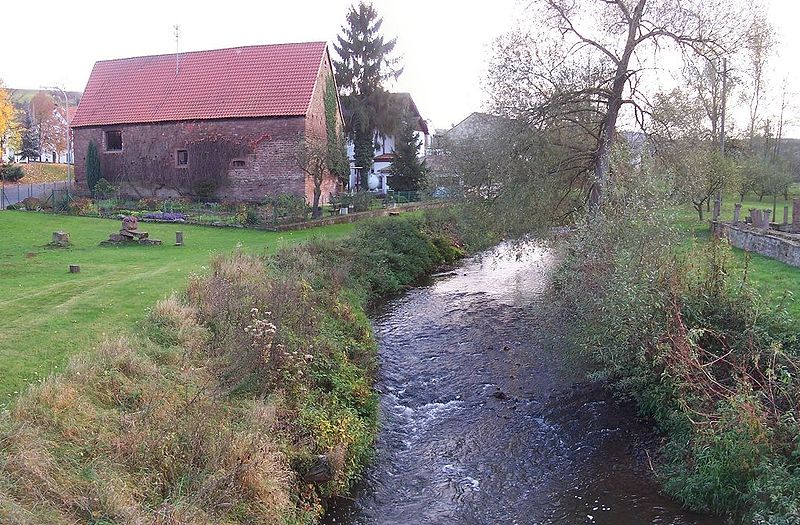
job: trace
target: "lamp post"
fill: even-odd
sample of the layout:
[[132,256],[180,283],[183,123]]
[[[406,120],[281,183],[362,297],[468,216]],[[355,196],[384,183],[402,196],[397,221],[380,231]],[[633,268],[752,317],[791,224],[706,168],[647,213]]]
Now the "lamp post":
[[53,91],[59,91],[64,98],[64,119],[66,123],[66,178],[68,186],[71,185],[70,161],[71,141],[69,115],[69,102],[67,93],[61,88],[57,86],[41,87],[41,89]]

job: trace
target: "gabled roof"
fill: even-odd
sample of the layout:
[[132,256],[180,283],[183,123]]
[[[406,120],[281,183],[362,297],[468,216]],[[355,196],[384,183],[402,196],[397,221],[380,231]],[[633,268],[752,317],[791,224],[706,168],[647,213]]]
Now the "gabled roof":
[[138,57],[96,62],[72,123],[73,127],[119,124],[246,117],[302,116],[308,112],[316,79],[327,50],[324,42],[265,45],[183,53],[179,54],[176,75],[176,54]]

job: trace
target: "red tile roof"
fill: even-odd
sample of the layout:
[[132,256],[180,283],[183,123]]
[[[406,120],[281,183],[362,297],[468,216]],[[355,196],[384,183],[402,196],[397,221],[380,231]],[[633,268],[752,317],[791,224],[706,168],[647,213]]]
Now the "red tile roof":
[[96,62],[72,123],[73,127],[117,124],[242,117],[304,116],[309,107],[316,78],[327,48],[324,42],[305,43],[268,45],[180,53],[177,76],[175,54],[129,58]]

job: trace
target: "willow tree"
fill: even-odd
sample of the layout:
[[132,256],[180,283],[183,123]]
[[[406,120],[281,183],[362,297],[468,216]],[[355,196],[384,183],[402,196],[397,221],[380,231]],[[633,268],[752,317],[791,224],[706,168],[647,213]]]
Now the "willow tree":
[[402,70],[399,66],[399,61],[393,54],[396,44],[396,38],[386,40],[381,31],[383,20],[371,4],[361,2],[350,7],[346,17],[346,23],[342,28],[334,47],[339,59],[334,61],[336,81],[341,91],[343,105],[348,115],[347,131],[354,144],[354,160],[360,171],[361,186],[365,189],[369,179],[363,176],[373,164],[375,139],[374,132],[381,122],[379,118],[380,107],[387,99],[384,83],[400,76]]
[[496,111],[528,123],[530,129],[549,130],[571,128],[579,138],[573,141],[566,135],[564,145],[569,151],[558,163],[566,169],[572,170],[584,191],[589,208],[596,212],[601,209],[610,174],[611,160],[618,121],[622,116],[644,128],[651,112],[645,85],[657,82],[657,72],[670,57],[715,56],[722,54],[737,33],[741,12],[728,5],[732,0],[534,0],[530,6],[531,30],[521,29],[499,41],[488,81]]

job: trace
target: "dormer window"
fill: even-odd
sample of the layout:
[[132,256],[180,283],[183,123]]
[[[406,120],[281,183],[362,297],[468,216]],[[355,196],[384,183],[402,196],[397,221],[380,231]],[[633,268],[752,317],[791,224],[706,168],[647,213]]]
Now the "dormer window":
[[246,164],[244,160],[238,159],[236,159],[232,161],[232,167],[236,169],[246,168],[245,167]]

